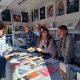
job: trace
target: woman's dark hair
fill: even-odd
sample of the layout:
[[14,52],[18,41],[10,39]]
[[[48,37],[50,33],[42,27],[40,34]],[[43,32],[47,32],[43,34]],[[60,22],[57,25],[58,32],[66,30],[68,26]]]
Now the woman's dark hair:
[[5,27],[4,23],[0,21],[0,30],[6,29],[5,28]]
[[[49,43],[51,39],[53,40],[53,44],[57,45],[56,44],[56,43],[54,39],[50,36],[49,31],[47,28],[43,28],[45,29],[43,30],[47,32],[47,43],[46,44],[48,48],[49,44]],[[42,33],[40,36],[40,41],[42,37]]]
[[67,31],[67,35],[68,33],[68,29],[66,25],[62,25],[58,27],[58,29]]
[[66,25],[62,25],[58,27],[58,29],[63,30],[68,30],[67,26]]
[[39,28],[43,29],[43,31],[47,28],[42,26]]

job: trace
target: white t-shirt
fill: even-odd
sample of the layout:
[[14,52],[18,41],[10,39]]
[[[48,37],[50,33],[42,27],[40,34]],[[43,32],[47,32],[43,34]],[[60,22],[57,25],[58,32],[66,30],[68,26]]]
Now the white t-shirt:
[[5,35],[1,38],[0,39],[0,56],[3,56],[6,52],[6,36]]

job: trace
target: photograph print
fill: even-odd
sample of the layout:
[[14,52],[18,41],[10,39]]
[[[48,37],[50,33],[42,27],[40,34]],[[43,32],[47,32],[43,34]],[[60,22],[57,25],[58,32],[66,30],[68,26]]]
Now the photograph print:
[[64,15],[64,11],[65,13],[64,8],[64,0],[58,0],[60,1],[56,1],[56,16],[59,16]]
[[45,19],[45,6],[43,7],[41,7],[40,10],[40,20]]
[[22,22],[29,22],[29,17],[28,12],[21,12],[22,16]]
[[67,14],[77,12],[79,12],[79,0],[67,0]]
[[53,17],[53,16],[54,12],[53,14],[54,9],[53,11],[53,5],[51,5],[47,7],[47,18]]
[[33,18],[34,20],[33,15],[33,11],[31,13],[31,17],[33,23]]
[[16,22],[21,22],[21,13],[17,11],[13,11],[13,21]]
[[11,22],[11,14],[9,9],[6,9],[1,12],[2,21],[7,21]]
[[38,21],[39,20],[38,9],[34,10],[34,21]]

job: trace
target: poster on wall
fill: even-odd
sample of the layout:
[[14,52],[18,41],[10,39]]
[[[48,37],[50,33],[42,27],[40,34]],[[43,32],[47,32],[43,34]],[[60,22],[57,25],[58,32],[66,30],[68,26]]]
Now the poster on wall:
[[34,10],[34,21],[38,21],[39,20],[38,9]]
[[67,14],[77,12],[79,11],[79,0],[67,0]]
[[40,9],[40,20],[45,19],[45,6],[41,8]]
[[16,22],[21,22],[21,13],[17,11],[13,11],[13,21]]
[[11,21],[11,14],[9,9],[6,9],[1,12],[2,21]]
[[47,7],[47,18],[53,17],[53,16],[54,12],[53,14],[54,9],[53,11],[53,5],[51,5]]
[[56,16],[59,16],[64,15],[65,10],[64,5],[64,0],[58,0],[60,1],[56,1]]
[[33,23],[33,10],[31,13],[31,18]]
[[29,17],[28,12],[21,12],[22,16],[22,22],[29,22]]

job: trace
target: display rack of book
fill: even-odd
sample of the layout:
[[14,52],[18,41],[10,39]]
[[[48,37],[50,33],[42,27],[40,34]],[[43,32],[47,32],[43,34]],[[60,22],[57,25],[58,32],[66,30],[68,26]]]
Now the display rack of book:
[[13,39],[12,28],[12,26],[13,28],[12,23],[5,22],[7,23],[6,26],[6,43],[10,46],[14,45],[13,44]]
[[6,9],[2,11],[1,14],[1,18],[3,22],[7,25],[6,34],[6,38],[7,38],[6,42],[10,45],[19,46],[25,46],[25,40],[24,37],[25,39],[24,30],[23,26],[24,28],[24,24],[28,24],[29,20],[28,16],[28,12],[25,12],[21,11],[23,12],[9,9]]
[[12,31],[13,35],[13,44],[16,46],[25,46],[25,34],[23,26],[24,28],[24,24],[20,22],[14,22],[13,25],[13,33]]

